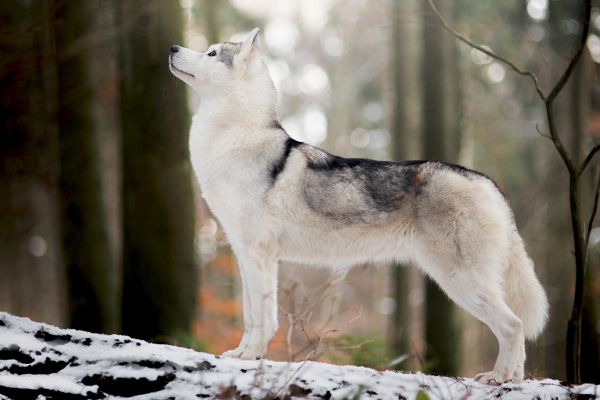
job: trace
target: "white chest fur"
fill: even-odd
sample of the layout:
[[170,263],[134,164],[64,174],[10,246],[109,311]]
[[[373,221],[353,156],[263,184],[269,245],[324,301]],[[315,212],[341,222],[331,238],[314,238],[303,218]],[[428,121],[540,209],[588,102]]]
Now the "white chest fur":
[[[229,126],[219,123],[208,115],[199,112],[194,116],[190,136],[190,153],[192,164],[204,198],[213,213],[220,221],[232,242],[237,238],[241,240],[256,228],[264,209],[264,193],[268,187],[268,159],[265,155],[264,147],[257,143],[255,132],[246,130],[243,126]],[[253,138],[249,137],[250,131],[254,133]]]

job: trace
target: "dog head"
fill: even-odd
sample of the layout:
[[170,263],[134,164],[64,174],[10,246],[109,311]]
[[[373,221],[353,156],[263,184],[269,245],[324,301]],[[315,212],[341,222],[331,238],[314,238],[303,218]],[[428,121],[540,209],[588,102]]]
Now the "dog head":
[[259,57],[257,37],[260,29],[255,28],[247,37],[243,43],[234,43],[228,42],[211,45],[204,53],[198,52],[179,46],[172,46],[169,58],[169,66],[172,73],[189,85],[203,98],[211,98],[229,96],[236,91],[235,88],[259,85],[268,79],[272,88],[273,85],[265,63]]

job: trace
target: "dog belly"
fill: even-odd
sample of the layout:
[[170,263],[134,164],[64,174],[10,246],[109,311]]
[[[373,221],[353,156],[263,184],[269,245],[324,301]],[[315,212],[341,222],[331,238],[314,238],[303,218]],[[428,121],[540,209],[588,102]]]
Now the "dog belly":
[[341,263],[356,264],[371,261],[412,260],[412,248],[410,235],[403,232],[380,232],[372,229],[350,229],[334,231],[325,231],[313,229],[287,229],[280,238],[280,259],[290,261],[309,264],[330,265],[337,265]]

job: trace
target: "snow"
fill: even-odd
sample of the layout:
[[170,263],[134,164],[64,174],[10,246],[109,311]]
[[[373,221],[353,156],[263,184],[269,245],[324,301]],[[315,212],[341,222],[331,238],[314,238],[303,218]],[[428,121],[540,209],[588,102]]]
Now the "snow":
[[435,376],[419,373],[401,373],[393,371],[380,371],[354,366],[341,366],[309,361],[289,363],[264,360],[250,361],[222,357],[178,347],[148,343],[120,335],[101,335],[62,329],[0,312],[0,399],[19,398],[26,394],[31,398],[51,398],[170,399],[226,398],[261,399],[269,396],[296,396],[308,399],[336,399],[353,398],[360,393],[360,399],[399,399],[414,400],[419,391],[425,391],[431,399],[488,399],[501,397],[508,400],[533,399],[563,400],[582,394],[587,399],[597,399],[598,386],[588,384],[576,387],[568,387],[555,380],[527,381],[520,383],[509,383],[496,387],[479,384],[472,379]]

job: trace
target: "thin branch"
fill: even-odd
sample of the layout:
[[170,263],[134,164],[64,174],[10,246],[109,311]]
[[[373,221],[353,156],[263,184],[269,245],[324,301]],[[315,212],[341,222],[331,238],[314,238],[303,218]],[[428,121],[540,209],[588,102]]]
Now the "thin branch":
[[546,99],[546,104],[550,106],[569,79],[573,72],[585,48],[589,31],[592,5],[591,0],[585,0],[585,15],[583,23],[583,33],[581,37],[580,43],[576,53],[571,60],[569,65],[563,74],[563,75]]
[[415,354],[418,360],[421,365],[421,368],[424,370],[422,371],[426,371],[425,364],[423,360],[414,343],[411,343],[411,344],[415,351]]
[[554,143],[569,171],[571,178],[577,180],[589,163],[597,150],[593,149],[579,168],[575,166],[573,161],[566,149],[564,147],[557,131],[553,110],[553,102],[564,87],[568,81],[581,57],[586,45],[588,34],[589,36],[589,27],[592,7],[591,0],[584,0],[585,6],[585,14],[583,23],[584,27],[579,46],[571,61],[561,77],[550,93],[545,102],[548,121],[548,126]]
[[600,150],[600,144],[598,144],[590,151],[586,158],[581,164],[578,169],[578,176],[580,176],[587,167],[596,153]]
[[302,367],[304,367],[309,360],[310,356],[317,352],[314,350],[306,356],[306,358],[304,361],[298,368],[288,379],[280,388],[275,394],[272,398],[276,398],[279,393],[283,389],[287,386],[293,377],[299,372]]
[[536,75],[532,72],[522,70],[506,59],[489,50],[475,44],[452,28],[447,23],[439,12],[432,0],[428,0],[431,7],[445,29],[454,35],[454,36],[468,45],[507,65],[517,73],[524,76],[530,76],[541,99],[546,102],[546,98],[543,93],[539,85],[539,81]]
[[584,27],[579,46],[576,53],[561,77],[545,101],[546,109],[548,120],[548,125],[552,139],[561,157],[565,163],[569,171],[571,178],[577,180],[590,161],[595,151],[593,150],[579,168],[575,166],[572,159],[562,143],[558,133],[553,111],[553,102],[568,81],[574,70],[585,48],[589,31],[589,25],[591,14],[591,0],[584,0],[585,4],[585,10]]
[[17,33],[13,36],[0,44],[0,48],[6,45],[12,41],[28,33],[42,25],[45,21],[52,17],[66,2],[66,0],[60,0],[50,9],[46,15],[29,27]]
[[556,148],[572,176],[578,177],[579,169],[575,166],[571,157],[559,137],[553,115],[552,104],[554,100],[566,84],[582,54],[586,43],[589,32],[589,23],[591,12],[591,0],[585,0],[586,9],[585,13],[584,30],[578,50],[560,79],[553,89],[548,97],[545,97],[539,85],[539,81],[534,73],[517,68],[513,63],[484,48],[473,43],[448,25],[433,3],[433,0],[428,0],[431,7],[445,29],[451,33],[457,38],[472,47],[507,65],[519,74],[531,77],[540,98],[545,102],[548,119],[548,127],[550,132],[550,136]]
[[577,172],[577,168],[574,163],[570,155],[564,146],[560,137],[557,130],[552,107],[546,102],[546,111],[548,122],[548,126],[550,133],[551,138],[556,148],[564,162],[569,172],[569,176],[576,176]]
[[552,140],[552,137],[550,135],[543,133],[540,129],[538,124],[536,124],[536,129],[537,131],[540,135],[541,136],[548,139]]
[[62,58],[69,58],[114,39],[121,37],[124,34],[143,17],[152,13],[157,12],[156,7],[160,7],[162,4],[153,3],[148,5],[137,7],[135,12],[127,15],[127,18],[121,24],[94,31],[87,35],[78,38],[64,48],[60,50],[59,55]]

